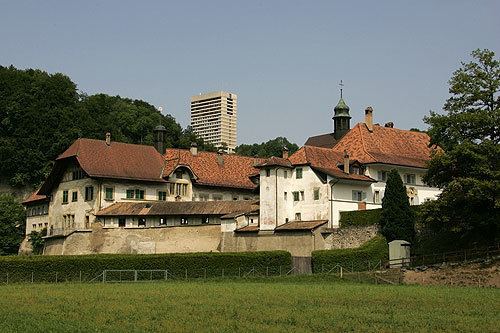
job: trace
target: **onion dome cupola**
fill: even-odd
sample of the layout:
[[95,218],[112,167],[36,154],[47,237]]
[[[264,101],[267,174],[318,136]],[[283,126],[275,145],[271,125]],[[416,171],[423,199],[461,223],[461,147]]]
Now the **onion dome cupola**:
[[340,99],[337,105],[335,106],[333,119],[334,123],[334,136],[337,141],[350,130],[350,121],[351,117],[349,113],[350,108],[347,105],[343,99],[342,92],[342,85],[343,87],[342,80],[340,84],[341,88],[340,90],[341,94]]

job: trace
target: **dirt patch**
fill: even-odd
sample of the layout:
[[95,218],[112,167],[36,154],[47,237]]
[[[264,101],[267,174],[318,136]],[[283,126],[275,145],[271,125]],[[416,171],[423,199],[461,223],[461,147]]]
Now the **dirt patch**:
[[500,288],[500,260],[493,262],[488,262],[464,264],[446,265],[445,264],[438,266],[417,268],[413,270],[407,270],[403,272],[403,281],[407,284],[432,285],[470,286],[491,287],[495,287]]

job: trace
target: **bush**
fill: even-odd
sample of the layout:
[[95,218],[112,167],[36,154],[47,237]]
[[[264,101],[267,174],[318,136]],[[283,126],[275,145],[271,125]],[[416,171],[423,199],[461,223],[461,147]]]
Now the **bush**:
[[354,271],[361,271],[368,270],[376,265],[380,263],[383,264],[388,260],[388,245],[384,237],[380,236],[377,236],[368,241],[358,248],[350,249],[323,250],[313,251],[312,256],[313,273],[320,273],[332,269],[337,265],[339,265],[346,269]]
[[340,227],[344,228],[345,227],[369,226],[373,225],[377,225],[379,222],[381,213],[381,209],[374,209],[370,210],[348,211],[340,212]]
[[196,253],[141,255],[112,254],[71,256],[11,256],[0,258],[0,279],[4,279],[7,273],[13,282],[15,275],[21,281],[26,279],[26,275],[33,273],[37,281],[54,281],[56,271],[59,275],[59,280],[77,280],[82,274],[82,280],[91,280],[106,270],[168,270],[172,276],[185,276],[186,272],[191,277],[208,276],[220,276],[223,268],[226,275],[238,275],[240,271],[248,271],[254,268],[264,270],[268,267],[274,272],[278,272],[280,266],[285,271],[291,269],[291,253],[284,251],[263,251],[261,252],[224,253]]
[[30,242],[32,247],[33,254],[42,254],[45,242],[46,241],[42,238],[47,235],[47,229],[43,228],[40,232],[34,231],[31,232],[28,236]]

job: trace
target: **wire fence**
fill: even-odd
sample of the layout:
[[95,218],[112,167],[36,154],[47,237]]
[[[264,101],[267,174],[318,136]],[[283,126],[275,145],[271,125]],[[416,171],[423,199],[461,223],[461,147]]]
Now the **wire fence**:
[[0,284],[23,283],[61,283],[114,282],[141,282],[167,280],[187,280],[229,278],[242,278],[273,277],[286,276],[299,273],[297,268],[288,266],[274,266],[257,267],[224,268],[218,269],[207,268],[191,269],[164,269],[142,270],[106,270],[98,272],[77,271],[67,272],[37,272],[33,271],[19,272],[0,272]]
[[389,266],[393,264],[401,264],[401,266],[411,267],[415,267],[445,263],[456,263],[473,261],[479,259],[486,259],[500,256],[500,244],[497,245],[479,248],[474,248],[457,251],[425,254],[413,256],[406,258],[389,260],[387,263]]
[[[41,272],[37,271],[9,272],[0,272],[0,284],[25,283],[95,283],[102,282],[106,283],[189,280],[198,280],[224,278],[239,279],[274,277],[286,276],[305,273],[303,267],[295,266],[257,266],[253,267],[201,268],[194,269],[180,268],[171,269],[133,270],[128,269],[124,270],[84,271],[85,270],[63,272],[57,271]],[[396,261],[368,261],[337,262],[329,265],[312,266],[312,275],[329,275],[343,279],[361,282],[400,284],[401,276],[399,269],[391,270],[390,265]],[[453,263],[468,262],[480,259],[500,258],[500,244],[483,248],[470,249],[459,251],[414,256],[406,259],[394,259],[403,267],[415,267],[445,263]]]

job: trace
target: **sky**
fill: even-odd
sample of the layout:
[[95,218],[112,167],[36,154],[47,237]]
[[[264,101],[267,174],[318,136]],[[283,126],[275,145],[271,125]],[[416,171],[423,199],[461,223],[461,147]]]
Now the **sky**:
[[363,120],[365,107],[374,107],[374,122],[383,124],[392,120],[397,128],[426,128],[423,118],[431,110],[440,112],[448,94],[448,80],[462,61],[470,61],[470,51],[479,48],[487,48],[500,55],[500,1],[423,1],[171,1],[14,1],[0,0],[0,65],[21,68],[37,68],[53,73],[60,72],[69,76],[82,92],[89,94],[100,93],[145,100],[175,117],[184,127],[189,125],[189,101],[191,96],[204,92],[223,90],[238,94],[238,144],[260,142],[283,135],[301,146],[310,135],[333,132],[332,112],[339,99],[339,81],[344,80],[344,100],[350,106],[351,126]]

